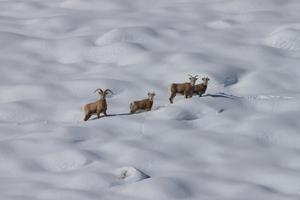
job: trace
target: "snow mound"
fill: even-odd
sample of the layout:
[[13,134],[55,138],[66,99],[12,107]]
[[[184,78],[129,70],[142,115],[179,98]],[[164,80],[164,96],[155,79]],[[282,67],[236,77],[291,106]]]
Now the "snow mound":
[[[172,120],[185,121],[190,121],[198,119],[198,117],[194,110],[189,108],[190,107],[186,107],[187,102],[184,102],[185,98],[183,95],[177,95],[173,100],[175,104],[169,107],[162,108],[153,114],[156,118],[168,119]],[[189,106],[191,106],[190,103],[189,101]]]
[[36,40],[26,40],[20,44],[22,45],[20,46],[30,51],[32,51],[37,54],[44,58],[46,60],[54,60],[59,63],[66,64],[71,64],[83,61],[83,59],[84,59],[82,55],[85,50],[88,46],[86,41],[82,39],[78,38],[65,38],[67,39],[52,40],[48,39],[40,40],[42,39]]
[[47,10],[45,10],[45,7],[42,3],[34,1],[32,2],[14,2],[14,4],[7,3],[7,1],[3,1],[3,3],[1,3],[1,16],[14,17],[34,16],[40,16],[45,14],[46,12],[47,14]]
[[[170,178],[154,178],[146,181],[144,181],[139,184],[133,184],[127,185],[123,188],[120,188],[120,192],[127,195],[132,195],[138,198],[144,198],[143,194],[144,195],[147,194],[151,195],[151,198],[156,199],[180,199],[189,198],[192,196],[192,192],[186,184],[179,180]],[[139,193],[133,192],[135,191],[139,191]]]
[[152,29],[148,27],[125,27],[127,28],[122,28],[114,29],[106,33],[97,39],[95,43],[100,46],[105,45],[111,44],[113,43],[126,42],[141,43],[154,41],[157,36],[157,33]]
[[69,38],[65,39],[61,39],[53,41],[51,40],[28,40],[20,45],[30,51],[33,51],[37,54],[39,54],[47,60],[56,60],[56,62],[63,64],[71,64],[80,63],[86,61],[94,62],[99,63],[116,63],[121,65],[124,64],[131,64],[143,60],[147,51],[145,47],[141,44],[125,43],[114,43],[110,45],[104,46],[93,46],[89,45],[87,41],[83,39],[79,38]]
[[88,190],[91,188],[95,189],[96,190],[100,190],[98,189],[109,187],[109,183],[112,176],[101,174],[103,173],[97,174],[99,173],[83,172],[79,172],[81,173],[72,174],[69,178],[64,181],[63,186],[64,188],[73,189],[84,190]]
[[98,11],[99,9],[103,11],[108,10],[113,10],[122,9],[123,7],[117,3],[113,1],[105,0],[101,1],[95,0],[84,1],[86,0],[66,0],[61,3],[61,8],[71,9],[78,10],[96,10]]
[[229,1],[224,4],[223,3],[215,7],[221,10],[231,11],[238,12],[245,12],[243,13],[250,12],[263,11],[277,9],[275,8],[282,7],[288,7],[290,6],[290,2],[293,2],[293,0],[287,0],[286,2],[270,0],[266,0],[262,1],[258,0],[246,1],[233,0]]
[[84,152],[80,151],[72,150],[65,150],[65,151],[57,153],[53,153],[46,155],[43,156],[40,160],[41,165],[46,169],[50,171],[57,172],[71,171],[74,170],[79,169],[88,164],[92,162],[92,160],[88,154]]
[[232,27],[233,23],[232,21],[228,20],[215,20],[217,21],[213,21],[207,24],[208,27],[215,29],[226,29]]
[[33,112],[33,107],[31,104],[24,102],[18,102],[20,101],[16,102],[1,104],[0,107],[1,111],[0,116],[0,121],[11,122],[22,122],[33,121],[33,120],[37,119],[39,114],[35,112]]
[[1,94],[0,98],[0,102],[7,102],[5,103],[19,101],[26,99],[24,100],[29,100],[29,99],[33,100],[34,99],[38,99],[42,97],[43,96],[47,96],[47,92],[45,87],[38,85],[28,85],[22,84],[24,85],[8,86],[1,86],[0,88]]
[[126,166],[128,167],[122,167],[117,169],[114,173],[118,178],[123,180],[129,183],[137,182],[151,177],[138,169],[130,166]]
[[100,47],[92,47],[88,49],[85,53],[85,58],[88,60],[98,63],[115,63],[121,65],[132,64],[136,62],[144,60],[143,59],[143,53],[147,50],[141,45],[125,43],[117,43],[111,45]]
[[285,50],[294,51],[299,51],[300,49],[300,25],[296,25],[294,26],[289,26],[281,27],[278,29],[272,32],[265,40],[265,44],[272,47]]

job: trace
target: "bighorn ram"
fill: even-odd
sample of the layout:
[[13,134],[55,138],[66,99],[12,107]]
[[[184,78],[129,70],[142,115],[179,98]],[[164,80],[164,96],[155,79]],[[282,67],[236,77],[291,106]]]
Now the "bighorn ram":
[[208,82],[210,79],[208,77],[204,77],[203,79],[202,77],[203,83],[195,85],[194,91],[193,94],[198,95],[199,95],[200,98],[204,93],[205,93],[207,88]]
[[152,107],[153,103],[153,99],[155,95],[154,91],[153,93],[148,93],[148,97],[149,98],[138,101],[135,101],[131,103],[130,104],[130,110],[132,114],[138,111],[139,110],[141,110],[150,111]]
[[171,84],[170,88],[171,94],[170,98],[169,99],[170,103],[173,103],[173,99],[175,98],[176,94],[181,94],[185,96],[185,98],[191,98],[193,94],[195,84],[197,80],[198,75],[195,76],[189,75],[190,82],[182,83],[175,83]]
[[85,116],[84,121],[87,121],[93,114],[97,114],[98,119],[99,118],[101,113],[103,112],[104,115],[107,116],[106,110],[107,110],[106,96],[108,93],[109,92],[113,93],[110,89],[106,89],[104,92],[102,89],[96,89],[94,92],[100,91],[98,92],[100,95],[100,99],[98,101],[91,103],[85,105],[84,108]]

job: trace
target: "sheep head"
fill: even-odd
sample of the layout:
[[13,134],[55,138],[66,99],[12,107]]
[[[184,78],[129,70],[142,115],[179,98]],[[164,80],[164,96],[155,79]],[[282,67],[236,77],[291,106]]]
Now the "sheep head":
[[149,92],[148,95],[149,100],[152,101],[153,101],[153,99],[155,95],[155,94],[156,93],[152,92],[153,93]]
[[189,74],[188,74],[191,85],[194,86],[196,82],[198,80],[197,76],[198,78],[198,75],[194,76],[193,76]]
[[205,85],[207,85],[209,80],[211,80],[207,77],[203,77],[205,78],[202,78],[204,86]]

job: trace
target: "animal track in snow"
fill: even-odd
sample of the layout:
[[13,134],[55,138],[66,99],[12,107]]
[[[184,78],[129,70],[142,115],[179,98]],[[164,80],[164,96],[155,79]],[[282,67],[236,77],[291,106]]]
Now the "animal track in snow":
[[69,171],[78,169],[92,162],[92,160],[89,155],[83,152],[71,150],[67,150],[62,152],[49,154],[45,156],[43,156],[40,160],[40,162],[42,166],[50,171],[57,172]]
[[285,50],[294,51],[299,51],[300,49],[300,26],[299,24],[297,25],[292,25],[281,27],[271,33],[265,40],[265,44],[272,47]]

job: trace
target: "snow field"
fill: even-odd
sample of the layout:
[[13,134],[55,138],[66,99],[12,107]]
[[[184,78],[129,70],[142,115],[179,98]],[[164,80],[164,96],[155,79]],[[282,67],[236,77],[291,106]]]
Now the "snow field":
[[[126,0],[56,0],[52,1],[24,0],[1,0],[0,5],[0,162],[0,200],[49,200],[63,199],[86,200],[103,199],[107,200],[124,199],[132,200],[173,199],[251,199],[294,200],[299,199],[300,184],[299,133],[300,102],[299,79],[299,2],[295,0],[282,1],[236,0],[213,1],[203,0],[172,1]],[[210,77],[207,93],[201,98],[196,96],[187,100],[178,95],[171,106],[168,101],[170,83],[187,81],[187,74],[197,74]],[[107,96],[109,117],[83,122],[83,105],[98,99],[98,95],[92,92],[97,88],[110,88],[115,94]],[[145,98],[148,91],[155,91],[154,106],[151,112],[129,115],[129,103],[134,100]]]

